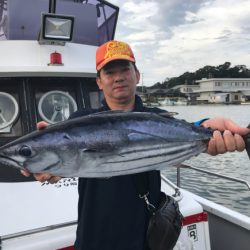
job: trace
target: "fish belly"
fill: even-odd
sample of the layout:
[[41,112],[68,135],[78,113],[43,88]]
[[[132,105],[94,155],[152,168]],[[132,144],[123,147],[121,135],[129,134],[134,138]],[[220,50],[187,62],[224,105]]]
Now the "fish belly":
[[84,170],[79,169],[78,177],[106,177],[124,175],[132,174],[137,173],[154,170],[158,170],[177,165],[184,161],[205,151],[206,149],[206,145],[200,141],[196,141],[194,142],[170,142],[163,144],[154,144],[149,142],[143,146],[136,145],[132,147],[128,147],[124,149],[119,150],[113,154],[102,155],[101,159],[95,160],[96,164],[92,164],[89,168],[84,168]]

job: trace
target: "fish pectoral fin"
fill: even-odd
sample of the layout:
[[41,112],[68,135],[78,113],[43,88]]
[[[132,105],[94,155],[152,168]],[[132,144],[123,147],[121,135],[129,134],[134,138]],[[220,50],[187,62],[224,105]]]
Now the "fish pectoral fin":
[[86,148],[82,149],[82,152],[85,153],[94,153],[92,154],[96,153],[99,154],[113,152],[115,149],[115,147],[104,147],[100,148]]
[[147,139],[151,140],[150,139],[158,140],[164,142],[167,140],[159,136],[155,135],[142,132],[138,131],[131,131],[128,135],[130,141],[139,141],[143,139],[143,140]]
[[121,157],[125,157],[125,155],[118,153],[120,154],[116,154]]
[[167,118],[175,116],[179,114],[178,112],[161,112],[163,113],[159,113],[157,114],[163,117],[169,117]]
[[83,152],[95,153],[99,151],[98,150],[94,148],[86,148],[82,149],[82,153]]

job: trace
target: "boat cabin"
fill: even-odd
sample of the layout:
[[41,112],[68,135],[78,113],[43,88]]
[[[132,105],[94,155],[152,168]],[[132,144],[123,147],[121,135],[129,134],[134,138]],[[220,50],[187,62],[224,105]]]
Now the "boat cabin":
[[[83,1],[61,0],[54,1],[44,0],[4,0],[0,6],[0,92],[0,146],[36,129],[36,123],[43,120],[51,124],[67,119],[71,113],[80,108],[98,107],[102,98],[95,81],[96,72],[95,67],[95,54],[96,46],[114,38],[119,8],[105,1]],[[40,35],[43,28],[42,12],[51,14],[51,10],[62,19],[65,15],[74,18],[71,41],[60,45],[54,44],[58,40],[51,41],[41,40]],[[29,179],[22,176],[14,169],[4,169],[0,167],[0,181],[25,181]],[[64,31],[65,27],[58,27]]]

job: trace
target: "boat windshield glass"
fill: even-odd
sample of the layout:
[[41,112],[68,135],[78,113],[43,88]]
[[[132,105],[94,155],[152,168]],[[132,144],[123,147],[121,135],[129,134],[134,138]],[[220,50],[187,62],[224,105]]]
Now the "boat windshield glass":
[[[72,42],[77,43],[97,46],[105,42],[114,38],[115,30],[119,11],[118,7],[106,1],[98,0],[54,0],[55,6],[55,14],[75,16],[75,19]],[[51,5],[51,0],[0,0],[0,40],[36,40],[38,39],[41,26],[41,13],[48,13]]]

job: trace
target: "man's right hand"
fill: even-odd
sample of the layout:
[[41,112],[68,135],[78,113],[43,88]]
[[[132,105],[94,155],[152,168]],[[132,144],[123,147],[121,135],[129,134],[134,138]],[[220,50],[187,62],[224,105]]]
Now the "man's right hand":
[[[32,175],[34,176],[34,177],[37,181],[44,182],[46,181],[52,184],[56,183],[57,182],[62,178],[58,176],[53,176],[48,173],[37,173]],[[45,129],[49,124],[44,121],[41,121],[37,123],[37,129],[40,130]],[[27,177],[28,177],[32,174],[26,170],[21,170],[21,174],[22,174]]]

